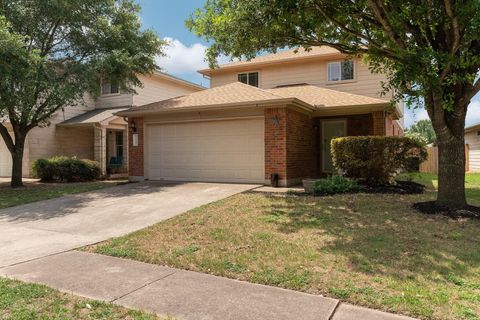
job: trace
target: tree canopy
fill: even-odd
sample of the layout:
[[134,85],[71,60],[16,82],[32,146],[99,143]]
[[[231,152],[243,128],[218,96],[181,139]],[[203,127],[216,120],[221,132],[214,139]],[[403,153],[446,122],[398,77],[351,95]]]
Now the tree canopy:
[[426,119],[422,119],[424,120],[420,120],[411,126],[405,133],[406,136],[411,136],[409,137],[417,136],[421,137],[422,140],[427,144],[435,144],[436,142],[436,136],[431,121]]
[[[156,68],[155,57],[161,53],[164,43],[151,30],[143,30],[138,14],[140,7],[132,0],[0,0],[0,120],[0,133],[12,155],[14,162],[12,185],[21,185],[21,159],[26,135],[33,127],[47,125],[52,114],[63,107],[81,103],[85,93],[90,93],[94,96],[99,93],[101,80],[115,81],[124,91],[133,91],[134,86],[141,86],[138,75],[152,72]],[[7,124],[13,129],[14,139],[10,137],[7,128]]]
[[406,99],[408,105],[424,105],[432,122],[438,141],[440,162],[438,204],[444,206],[465,207],[464,170],[464,131],[466,112],[471,99],[480,89],[480,81],[476,80],[480,67],[480,0],[420,0],[416,1],[394,0],[237,0],[207,0],[203,9],[198,9],[187,22],[189,28],[212,43],[207,55],[211,66],[215,65],[216,58],[222,54],[236,58],[251,58],[261,51],[274,52],[281,48],[322,46],[327,45],[351,56],[362,55],[372,71],[385,74],[388,80],[383,84],[384,91],[393,92],[396,101]]

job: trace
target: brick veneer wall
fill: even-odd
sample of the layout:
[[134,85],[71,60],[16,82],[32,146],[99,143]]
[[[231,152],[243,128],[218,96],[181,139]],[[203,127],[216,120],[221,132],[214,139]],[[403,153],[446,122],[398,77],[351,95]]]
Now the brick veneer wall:
[[385,121],[386,123],[386,136],[403,136],[403,130],[396,120],[390,119],[388,116]]
[[385,128],[386,130],[385,112],[383,111],[376,111],[372,113],[373,121],[373,135],[386,135]]
[[280,107],[276,108],[266,108],[264,112],[265,130],[265,179],[269,181],[271,174],[275,173],[279,174],[280,180],[286,181],[287,167],[287,109],[284,107]]
[[[128,146],[129,144],[128,153],[129,154],[128,171],[129,177],[130,177],[136,180],[143,179],[144,175],[144,133],[143,118],[129,118],[128,127]],[[133,146],[133,141],[132,137],[133,133],[131,129],[131,125],[132,121],[135,121],[138,137],[138,146]]]
[[302,178],[315,176],[317,174],[316,169],[315,131],[314,126],[314,122],[310,117],[299,112],[285,107],[278,107],[274,108],[266,108],[264,113],[265,117],[265,179],[269,180],[272,173],[279,173],[280,185],[289,185],[297,183]]
[[309,116],[295,110],[287,109],[287,180],[291,183],[297,182],[303,178],[315,177],[317,173],[316,159],[317,153],[315,149],[317,137],[314,120]]

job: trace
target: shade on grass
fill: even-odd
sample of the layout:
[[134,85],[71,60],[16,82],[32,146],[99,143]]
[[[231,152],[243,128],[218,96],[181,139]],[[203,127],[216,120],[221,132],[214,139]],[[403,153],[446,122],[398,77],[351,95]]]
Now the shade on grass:
[[[197,271],[339,298],[348,302],[404,314],[431,319],[477,319],[480,315],[480,221],[466,220],[453,220],[443,217],[421,215],[411,209],[412,203],[434,199],[435,176],[415,175],[409,178],[427,185],[428,191],[424,195],[352,194],[316,198],[291,195],[269,195],[257,193],[240,194],[200,208],[124,237],[114,239],[88,249],[100,253]],[[480,175],[467,175],[467,193],[471,204],[480,205]]]

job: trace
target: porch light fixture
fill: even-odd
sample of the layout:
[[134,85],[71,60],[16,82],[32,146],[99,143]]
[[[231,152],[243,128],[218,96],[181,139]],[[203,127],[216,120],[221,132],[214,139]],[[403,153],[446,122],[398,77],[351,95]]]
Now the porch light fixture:
[[136,133],[137,131],[137,129],[136,124],[134,120],[132,120],[130,126],[130,127],[132,131],[132,133]]

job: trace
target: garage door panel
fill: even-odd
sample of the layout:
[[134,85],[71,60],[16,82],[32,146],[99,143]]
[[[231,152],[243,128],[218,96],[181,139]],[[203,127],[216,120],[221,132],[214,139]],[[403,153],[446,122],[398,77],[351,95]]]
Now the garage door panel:
[[264,119],[251,119],[247,120],[217,121],[176,124],[148,125],[148,146],[147,153],[148,177],[153,180],[185,180],[239,182],[263,182],[264,178]]

